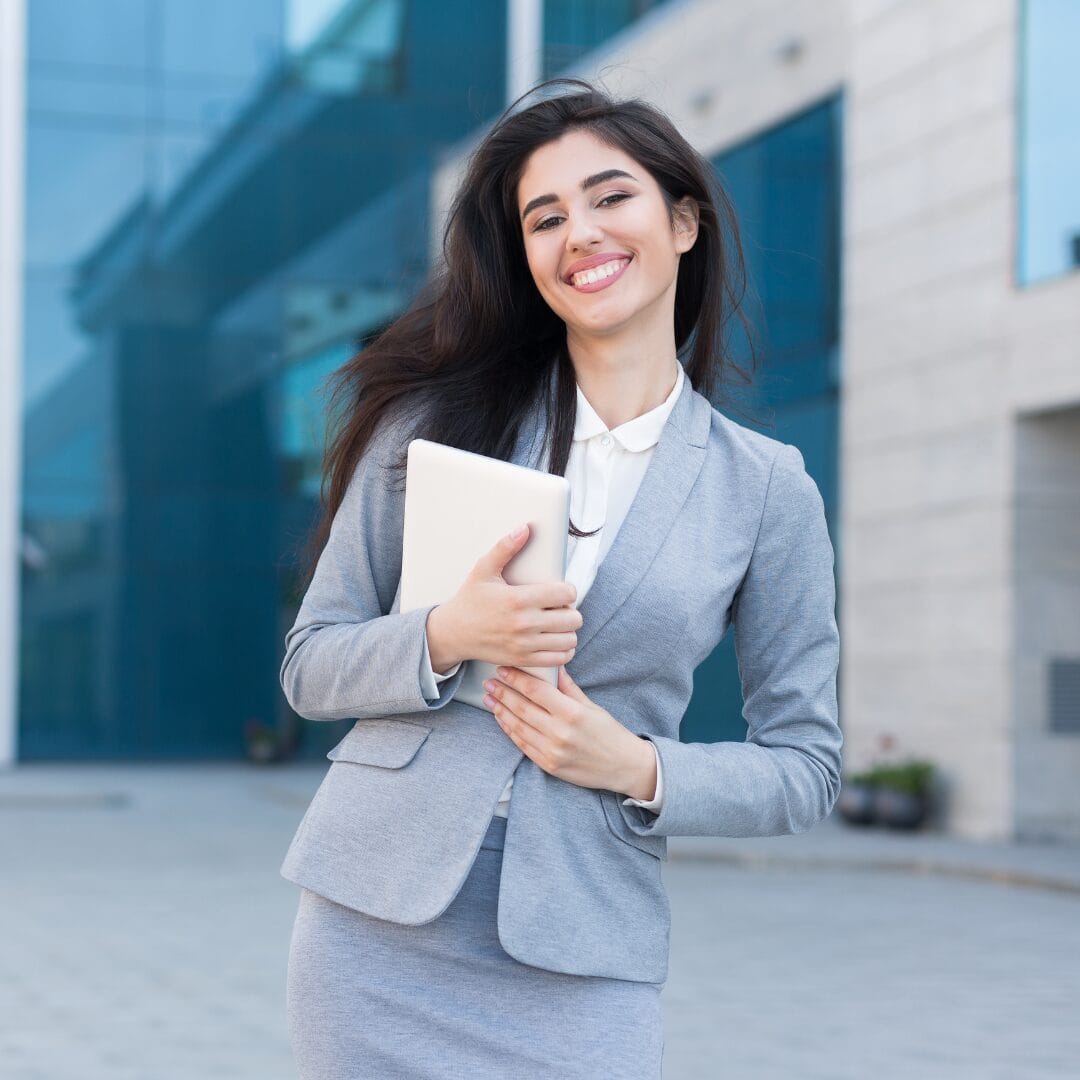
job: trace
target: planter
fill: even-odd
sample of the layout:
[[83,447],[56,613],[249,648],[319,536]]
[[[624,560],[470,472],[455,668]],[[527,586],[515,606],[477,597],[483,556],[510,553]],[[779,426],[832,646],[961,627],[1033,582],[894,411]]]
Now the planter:
[[875,819],[875,792],[873,787],[857,782],[843,783],[835,806],[846,822],[857,825],[871,825]]
[[893,828],[902,829],[914,829],[919,827],[927,817],[928,803],[927,797],[881,786],[873,790],[873,814],[875,821]]
[[266,740],[259,740],[248,743],[247,750],[248,758],[253,762],[261,764],[273,763],[279,759],[280,753],[277,743]]
[[878,824],[898,829],[914,829],[920,827],[930,815],[933,799],[935,768],[930,761],[910,759],[906,761],[887,764],[879,764],[869,770],[852,774],[843,781],[836,805],[844,821],[858,825]]
[[290,730],[283,730],[263,724],[258,718],[252,717],[246,721],[244,729],[244,739],[246,754],[249,761],[259,764],[269,764],[285,760],[291,753],[294,743],[294,733]]

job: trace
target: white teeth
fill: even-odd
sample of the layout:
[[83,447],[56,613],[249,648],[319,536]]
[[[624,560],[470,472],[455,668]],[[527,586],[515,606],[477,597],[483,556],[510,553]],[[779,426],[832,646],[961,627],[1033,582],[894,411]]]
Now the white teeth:
[[626,260],[616,260],[578,274],[573,275],[573,283],[578,286],[594,283],[610,276],[618,271],[624,265]]

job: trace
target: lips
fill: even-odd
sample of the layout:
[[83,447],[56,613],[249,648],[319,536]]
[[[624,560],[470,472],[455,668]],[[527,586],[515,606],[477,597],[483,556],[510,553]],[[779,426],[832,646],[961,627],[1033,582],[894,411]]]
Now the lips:
[[581,284],[577,284],[571,281],[569,287],[579,294],[595,293],[609,288],[623,276],[632,261],[629,257],[623,257],[616,259],[609,259],[608,264],[615,264],[619,268],[594,281]]
[[604,252],[576,261],[569,266],[563,277],[564,282],[572,285],[574,275],[612,261],[621,260],[628,260],[632,257],[626,253],[616,252]]

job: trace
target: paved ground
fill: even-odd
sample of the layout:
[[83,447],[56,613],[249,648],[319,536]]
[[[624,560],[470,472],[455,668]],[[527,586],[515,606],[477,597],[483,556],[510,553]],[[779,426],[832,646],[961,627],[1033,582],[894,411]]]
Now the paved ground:
[[[1080,1076],[1080,847],[1060,845],[978,845],[935,837],[856,832],[830,820],[803,836],[741,840],[672,839],[665,871],[673,913],[671,973],[665,992],[665,1080],[850,1080],[898,1078],[1016,1080]],[[284,993],[287,948],[298,891],[277,874],[288,840],[324,770],[319,766],[23,766],[0,774],[0,920],[0,1075],[6,1080],[214,1080],[227,1077],[273,1080],[296,1077],[285,1028]]]

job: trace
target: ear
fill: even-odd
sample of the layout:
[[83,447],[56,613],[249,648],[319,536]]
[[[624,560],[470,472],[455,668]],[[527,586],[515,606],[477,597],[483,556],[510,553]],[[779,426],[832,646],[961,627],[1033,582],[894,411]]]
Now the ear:
[[673,205],[674,225],[677,251],[681,254],[693,247],[697,237],[699,221],[699,208],[697,200],[692,195],[686,195]]

